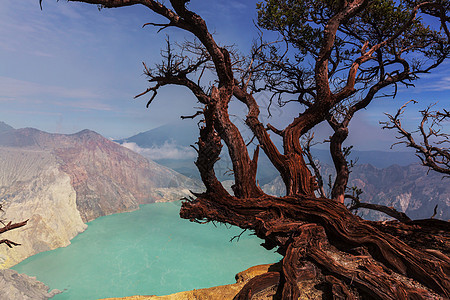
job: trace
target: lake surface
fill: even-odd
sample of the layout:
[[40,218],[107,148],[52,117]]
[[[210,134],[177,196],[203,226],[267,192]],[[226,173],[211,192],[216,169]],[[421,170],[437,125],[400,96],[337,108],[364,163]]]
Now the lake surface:
[[49,286],[64,291],[52,299],[92,299],[138,295],[163,295],[183,291],[233,283],[235,274],[253,265],[277,262],[282,256],[260,247],[261,240],[245,232],[238,241],[229,242],[231,238],[243,232],[239,228],[220,225],[192,223],[179,217],[180,202],[145,204],[137,211],[102,217],[88,223],[88,229],[73,239],[71,245],[36,255],[11,268],[35,277]]

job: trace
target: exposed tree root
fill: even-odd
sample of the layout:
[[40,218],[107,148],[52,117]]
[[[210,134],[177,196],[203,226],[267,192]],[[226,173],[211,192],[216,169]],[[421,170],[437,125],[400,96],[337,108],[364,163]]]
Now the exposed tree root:
[[330,199],[318,199],[307,197],[287,197],[279,198],[268,196],[256,198],[239,199],[226,195],[201,194],[196,200],[184,203],[180,213],[181,217],[193,220],[214,220],[228,223],[247,229],[253,229],[258,237],[265,239],[263,246],[269,249],[277,247],[277,251],[284,256],[282,270],[278,276],[271,272],[250,281],[235,299],[250,299],[254,294],[279,280],[279,294],[282,299],[298,299],[300,293],[298,282],[318,277],[326,284],[336,299],[359,299],[363,297],[374,299],[431,299],[448,298],[450,294],[450,265],[448,255],[448,244],[441,245],[441,249],[427,249],[420,247],[414,248],[409,245],[405,236],[395,237],[403,230],[418,231],[422,228],[429,228],[421,234],[431,239],[433,230],[439,230],[442,237],[448,239],[449,232],[442,229],[449,223],[443,221],[439,222],[440,230],[433,221],[420,223],[402,224],[401,228],[394,226],[392,222],[385,224],[365,221],[350,213],[342,204]]
[[252,299],[252,297],[260,292],[272,287],[278,285],[280,281],[280,272],[267,272],[267,273],[257,276],[251,279],[244,287],[234,298],[234,300]]
[[450,253],[450,223],[442,220],[430,219],[425,219],[423,220],[416,220],[405,223],[395,222],[397,221],[383,222],[367,222],[381,231],[393,235],[412,247],[418,249],[424,250],[430,253],[433,253],[442,259],[450,261],[448,257]]

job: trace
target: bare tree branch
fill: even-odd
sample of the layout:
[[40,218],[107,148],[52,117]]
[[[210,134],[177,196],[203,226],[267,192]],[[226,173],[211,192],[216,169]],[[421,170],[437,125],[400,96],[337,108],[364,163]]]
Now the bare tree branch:
[[324,189],[324,185],[323,178],[320,171],[320,167],[319,167],[317,162],[314,159],[311,152],[311,147],[317,144],[312,142],[314,138],[314,133],[309,134],[305,135],[304,142],[302,143],[302,147],[304,151],[304,155],[307,157],[308,163],[311,167],[313,169],[314,175],[316,179],[317,185],[317,190],[319,194],[320,197],[325,198],[327,197],[326,193]]
[[[27,224],[28,220],[25,220],[25,221],[14,223],[11,221],[6,224],[2,221],[0,221],[2,223],[3,227],[0,228],[0,234],[19,228],[24,226]],[[18,246],[22,244],[16,243],[8,239],[2,239],[1,241],[0,239],[0,244],[4,243],[5,244],[10,248],[12,248],[14,246]],[[4,212],[3,211],[3,204],[0,204],[0,211]]]
[[[405,113],[406,106],[410,103],[418,103],[411,99],[399,109],[395,115],[385,113],[389,120],[385,122],[379,122],[383,125],[382,129],[395,129],[400,135],[396,138],[400,141],[394,144],[404,144],[408,147],[412,148],[416,150],[416,154],[420,159],[422,164],[430,169],[443,174],[450,175],[450,150],[445,145],[450,143],[450,134],[441,132],[441,128],[440,123],[445,121],[450,120],[449,112],[445,109],[441,111],[431,111],[433,105],[428,107],[424,110],[420,111],[422,118],[417,131],[413,132],[408,131],[402,126],[401,117]],[[419,143],[413,134],[416,133],[421,140]]]
[[386,214],[393,218],[397,219],[399,221],[404,223],[412,221],[405,213],[397,211],[395,208],[377,204],[365,203],[360,201],[359,197],[352,195],[346,194],[345,197],[352,200],[352,204],[349,208],[350,211],[359,209],[360,208],[364,208],[381,212]]
[[203,111],[198,111],[194,114],[189,116],[181,116],[181,119],[193,119],[198,116],[203,114]]

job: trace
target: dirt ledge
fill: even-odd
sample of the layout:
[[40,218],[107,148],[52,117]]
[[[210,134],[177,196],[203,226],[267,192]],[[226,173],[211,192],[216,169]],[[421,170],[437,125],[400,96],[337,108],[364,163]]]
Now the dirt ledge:
[[[106,298],[101,300],[174,300],[232,300],[234,297],[242,288],[247,281],[256,276],[266,273],[269,269],[278,268],[277,264],[268,264],[264,265],[257,265],[235,275],[236,283],[232,284],[202,289],[181,292],[164,296],[134,296],[119,298]],[[268,295],[261,295],[261,299],[266,299],[266,297],[272,298]],[[274,293],[269,291],[266,293]]]

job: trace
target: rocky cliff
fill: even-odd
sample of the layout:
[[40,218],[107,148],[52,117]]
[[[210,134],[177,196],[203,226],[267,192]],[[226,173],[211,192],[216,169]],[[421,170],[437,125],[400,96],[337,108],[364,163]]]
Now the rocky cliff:
[[9,267],[36,253],[69,245],[71,239],[86,228],[81,217],[76,205],[76,192],[72,186],[69,175],[61,171],[55,157],[48,152],[37,150],[21,150],[13,148],[0,148],[0,196],[3,201],[3,208],[4,212],[1,218],[10,221],[17,222],[29,219],[28,226],[2,234],[2,238],[7,238],[22,244],[20,247],[9,248],[3,245],[0,249],[0,267]]
[[[431,171],[428,174],[426,168],[418,164],[413,164],[405,167],[394,165],[387,168],[381,169],[376,168],[370,165],[362,165],[358,167],[351,173],[349,186],[357,186],[363,190],[361,197],[365,202],[374,203],[395,207],[398,210],[404,212],[412,219],[419,219],[430,218],[433,214],[434,208],[437,204],[437,211],[435,218],[446,220],[450,220],[450,178],[444,178],[442,174]],[[385,214],[367,210],[361,210],[360,214],[365,218],[374,219],[385,219]]]
[[68,245],[71,239],[86,228],[85,223],[103,215],[134,210],[141,204],[163,201],[177,200],[189,194],[189,189],[199,189],[198,183],[169,169],[158,165],[94,132],[86,130],[71,135],[51,134],[30,128],[16,130],[3,126],[4,130],[0,130],[0,198],[3,204],[4,212],[2,219],[17,221],[30,220],[27,226],[5,233],[1,238],[9,238],[23,245],[12,249],[0,246],[0,267],[9,267],[36,253]]

